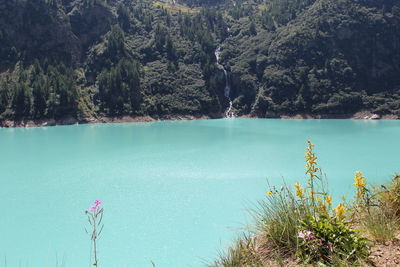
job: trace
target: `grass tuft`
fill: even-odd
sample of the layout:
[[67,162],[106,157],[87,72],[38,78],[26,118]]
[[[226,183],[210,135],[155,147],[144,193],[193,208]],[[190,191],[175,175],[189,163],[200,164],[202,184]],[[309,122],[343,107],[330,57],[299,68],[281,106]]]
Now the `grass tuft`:
[[207,267],[262,267],[264,266],[256,250],[255,240],[248,235],[244,235],[241,239],[237,240],[232,247],[228,248],[228,249],[225,253],[221,253],[216,261]]
[[386,214],[381,208],[371,209],[370,213],[361,220],[361,224],[363,228],[367,231],[370,239],[375,242],[382,243],[392,240],[395,238],[399,228],[399,219],[395,216]]
[[263,201],[259,201],[258,209],[253,212],[255,218],[257,230],[265,235],[266,239],[270,242],[272,246],[284,254],[292,254],[296,252],[298,245],[297,235],[299,222],[305,215],[305,210],[299,207],[298,203],[292,198],[286,196],[290,196],[290,194],[273,194]]

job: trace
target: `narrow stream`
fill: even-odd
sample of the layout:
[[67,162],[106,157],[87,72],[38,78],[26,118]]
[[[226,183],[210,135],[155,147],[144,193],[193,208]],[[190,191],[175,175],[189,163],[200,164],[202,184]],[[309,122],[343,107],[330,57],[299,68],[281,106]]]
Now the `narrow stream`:
[[219,63],[220,61],[220,57],[221,49],[219,45],[215,51],[215,54],[217,65],[223,70],[225,78],[225,82],[224,95],[228,100],[229,102],[229,106],[227,110],[225,112],[225,117],[228,118],[233,118],[235,117],[233,112],[232,110],[233,106],[232,101],[230,97],[231,86],[230,83],[229,74],[226,70],[223,65]]

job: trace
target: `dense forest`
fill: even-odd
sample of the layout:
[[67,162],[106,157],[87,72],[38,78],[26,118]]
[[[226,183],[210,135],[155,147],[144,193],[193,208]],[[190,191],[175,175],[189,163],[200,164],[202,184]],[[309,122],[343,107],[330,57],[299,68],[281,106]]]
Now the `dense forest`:
[[93,117],[130,115],[134,116],[193,115],[222,116],[229,103],[224,94],[225,78],[223,70],[216,61],[215,50],[220,47],[222,64],[229,73],[231,88],[230,96],[236,114],[262,117],[300,113],[323,114],[345,114],[366,110],[380,114],[400,114],[400,2],[396,0],[139,0],[132,1],[112,0],[0,0],[0,120],[11,120],[73,117],[82,120]]

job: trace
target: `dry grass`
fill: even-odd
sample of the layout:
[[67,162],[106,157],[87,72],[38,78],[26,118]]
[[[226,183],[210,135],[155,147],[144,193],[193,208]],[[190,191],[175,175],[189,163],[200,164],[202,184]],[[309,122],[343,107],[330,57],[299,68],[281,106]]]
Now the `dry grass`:
[[264,11],[269,7],[265,4],[259,4],[258,6],[257,4],[257,9],[260,11]]
[[366,231],[367,237],[371,240],[380,243],[384,243],[393,240],[398,232],[399,228],[399,220],[397,217],[388,215],[384,213],[379,209],[375,209],[362,219],[361,224],[361,228]]
[[242,236],[244,237],[235,242],[234,245],[228,248],[227,252],[221,253],[218,260],[217,260],[212,264],[208,267],[236,267],[240,266],[245,267],[263,267],[265,266],[261,260],[259,253],[257,253],[256,244],[255,240],[247,235]]

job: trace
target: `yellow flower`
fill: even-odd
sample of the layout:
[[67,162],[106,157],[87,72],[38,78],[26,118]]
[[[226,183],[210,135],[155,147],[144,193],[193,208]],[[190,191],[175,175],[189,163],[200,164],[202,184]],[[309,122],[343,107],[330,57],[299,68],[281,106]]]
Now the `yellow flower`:
[[313,200],[315,199],[315,191],[314,190],[310,190],[309,193],[310,198]]
[[343,204],[341,203],[339,204],[338,205],[335,209],[334,209],[336,213],[336,215],[339,219],[343,219],[344,218],[345,208]]
[[306,161],[307,163],[305,167],[306,169],[306,175],[307,173],[310,177],[312,179],[318,175],[314,174],[318,171],[318,169],[315,165],[317,164],[317,158],[314,153],[313,151],[313,147],[314,145],[309,141],[307,141],[308,145],[306,149],[306,153],[305,155]]
[[270,189],[267,193],[268,196],[272,195],[273,193]]
[[332,204],[332,197],[330,196],[325,196],[325,201],[330,207]]
[[327,212],[326,205],[323,203],[321,198],[318,198],[317,201],[319,205],[319,210],[321,213],[325,213]]
[[298,182],[297,181],[294,185],[296,189],[296,196],[300,198],[303,198],[304,196],[303,190]]
[[358,171],[355,174],[354,182],[354,186],[359,190],[363,189],[366,185],[366,180],[364,176],[362,176],[362,172]]

